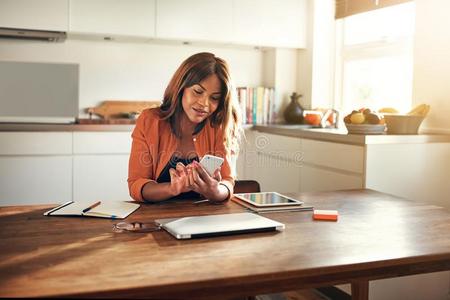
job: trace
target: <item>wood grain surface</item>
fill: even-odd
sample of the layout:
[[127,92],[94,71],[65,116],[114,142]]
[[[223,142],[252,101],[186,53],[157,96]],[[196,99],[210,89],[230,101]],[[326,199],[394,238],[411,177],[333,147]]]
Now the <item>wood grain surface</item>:
[[[41,214],[54,205],[4,207],[0,209],[0,297],[101,297],[124,298],[228,298],[353,282],[359,299],[365,299],[367,280],[446,270],[450,270],[450,212],[442,208],[410,201],[369,190],[345,191],[296,194],[288,194],[313,205],[318,209],[335,209],[339,211],[339,220],[335,222],[312,220],[312,211],[273,213],[263,215],[287,225],[285,231],[278,233],[271,232],[189,240],[177,240],[164,231],[148,233],[113,233],[112,227],[116,220],[82,217],[46,217]],[[189,200],[180,200],[160,205],[145,204],[125,221],[148,222],[159,218],[241,212],[245,209],[230,200],[226,205],[196,204]]]
[[102,102],[99,106],[95,107],[88,108],[85,110],[89,113],[93,113],[105,119],[113,118],[125,113],[139,113],[143,110],[147,108],[158,107],[162,102],[158,100],[138,101],[134,101],[112,100],[107,100]]

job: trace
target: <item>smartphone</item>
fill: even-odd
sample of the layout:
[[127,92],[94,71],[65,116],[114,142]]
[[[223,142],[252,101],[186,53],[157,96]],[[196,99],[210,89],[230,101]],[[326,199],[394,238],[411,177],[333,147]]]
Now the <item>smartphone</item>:
[[211,176],[213,175],[216,169],[220,168],[224,161],[224,159],[223,158],[211,155],[206,155],[201,158],[200,163],[204,168],[210,175]]

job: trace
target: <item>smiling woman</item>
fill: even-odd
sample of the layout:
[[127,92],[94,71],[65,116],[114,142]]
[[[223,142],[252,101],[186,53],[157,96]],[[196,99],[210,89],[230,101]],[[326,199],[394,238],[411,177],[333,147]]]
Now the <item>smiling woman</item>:
[[[190,57],[182,63],[173,76],[166,89],[161,107],[147,110],[140,115],[132,135],[133,141],[129,164],[128,184],[131,197],[138,201],[161,201],[174,197],[185,197],[190,198],[203,196],[213,201],[219,202],[229,199],[233,193],[234,179],[230,166],[231,156],[238,153],[238,140],[240,132],[239,108],[233,95],[230,76],[227,63],[222,59],[210,53],[199,53]],[[222,166],[211,177],[197,161],[206,154],[210,154],[224,158]]]

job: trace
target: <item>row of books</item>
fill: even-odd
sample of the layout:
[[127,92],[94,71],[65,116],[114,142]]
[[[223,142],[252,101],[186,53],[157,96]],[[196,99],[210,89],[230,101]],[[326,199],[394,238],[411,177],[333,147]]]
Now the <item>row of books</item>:
[[266,124],[275,123],[277,115],[276,108],[276,94],[274,88],[261,87],[241,87],[237,88],[237,93],[241,109],[242,115],[243,124]]

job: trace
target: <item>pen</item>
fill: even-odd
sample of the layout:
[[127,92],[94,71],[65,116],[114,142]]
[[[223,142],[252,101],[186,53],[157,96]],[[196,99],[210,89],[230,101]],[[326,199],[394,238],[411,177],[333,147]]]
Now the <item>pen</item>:
[[201,200],[193,202],[195,204],[206,202],[210,201],[208,200],[210,199],[203,199],[205,200]]
[[82,212],[85,213],[92,209],[101,204],[101,201],[99,201],[93,204],[87,208],[83,209]]

